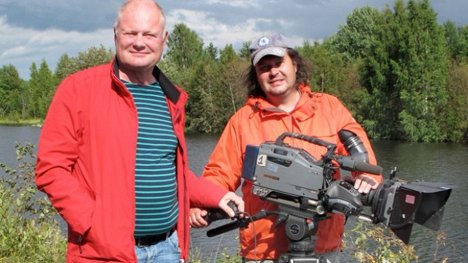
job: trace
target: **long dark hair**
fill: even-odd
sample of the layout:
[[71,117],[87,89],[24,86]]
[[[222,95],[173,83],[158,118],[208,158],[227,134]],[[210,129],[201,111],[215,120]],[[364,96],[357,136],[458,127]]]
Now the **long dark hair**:
[[[288,54],[291,58],[293,62],[297,65],[296,80],[295,86],[297,87],[299,84],[303,84],[308,85],[310,81],[310,74],[311,66],[306,60],[302,58],[296,50],[289,48],[287,50]],[[244,78],[244,82],[247,88],[247,95],[257,97],[266,97],[265,94],[261,88],[257,79],[255,66],[251,64],[247,70]]]

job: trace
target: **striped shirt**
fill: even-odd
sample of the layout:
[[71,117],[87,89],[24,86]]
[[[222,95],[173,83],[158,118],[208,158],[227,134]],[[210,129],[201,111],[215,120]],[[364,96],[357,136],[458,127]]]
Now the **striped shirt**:
[[175,135],[165,96],[159,84],[155,83],[150,85],[141,85],[125,82],[126,86],[133,96],[138,114],[138,135],[136,153],[135,188],[136,194],[136,203],[135,236],[138,237],[165,233],[175,226],[178,215],[178,207],[175,162],[177,139]]

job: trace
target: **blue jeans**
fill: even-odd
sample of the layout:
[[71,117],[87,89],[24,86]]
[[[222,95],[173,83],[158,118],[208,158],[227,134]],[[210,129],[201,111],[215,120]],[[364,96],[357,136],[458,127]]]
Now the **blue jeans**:
[[167,239],[156,244],[151,246],[143,247],[135,246],[135,250],[138,261],[138,263],[178,263],[180,260],[180,252],[179,248],[178,243],[177,231],[174,231]]

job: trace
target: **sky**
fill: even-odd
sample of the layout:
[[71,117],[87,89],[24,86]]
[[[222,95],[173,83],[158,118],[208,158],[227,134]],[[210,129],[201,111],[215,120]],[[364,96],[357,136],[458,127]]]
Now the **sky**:
[[[184,23],[202,39],[206,47],[211,42],[216,47],[221,48],[230,43],[237,50],[245,41],[251,41],[265,33],[280,33],[286,36],[292,46],[300,46],[306,41],[313,42],[322,40],[333,35],[346,23],[346,19],[354,9],[369,6],[381,10],[387,7],[393,9],[395,0],[158,0],[165,11],[168,31],[171,32],[175,24]],[[33,62],[39,65],[44,59],[50,67],[54,71],[58,60],[64,54],[75,56],[91,47],[103,46],[114,49],[112,28],[121,0],[0,0],[0,67],[8,64],[15,65],[22,79],[29,79],[30,67]],[[450,20],[458,26],[468,25],[468,0],[429,0],[437,15],[440,24]]]

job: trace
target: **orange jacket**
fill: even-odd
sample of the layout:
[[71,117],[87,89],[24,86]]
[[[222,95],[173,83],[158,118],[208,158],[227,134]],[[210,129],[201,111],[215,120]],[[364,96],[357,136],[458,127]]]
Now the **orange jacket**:
[[[241,170],[246,144],[258,145],[266,141],[273,141],[284,132],[294,132],[316,137],[335,144],[340,154],[346,154],[346,150],[339,140],[338,131],[345,129],[352,131],[360,137],[368,151],[370,163],[376,164],[375,157],[366,134],[362,127],[358,124],[345,107],[336,97],[321,93],[313,93],[308,86],[301,86],[302,95],[295,109],[289,113],[279,110],[262,98],[249,98],[245,106],[232,116],[224,130],[204,171],[203,176],[232,191],[238,188],[241,183]],[[273,227],[276,217],[270,216],[249,224],[249,228],[240,230],[241,256],[253,259],[276,259],[282,254],[287,252],[288,242],[283,223],[277,230]],[[339,249],[344,228],[344,216],[340,214],[331,214],[331,219],[320,221],[317,234],[318,239],[315,245],[315,252],[322,253]],[[242,185],[242,191],[247,213],[254,216],[260,209],[276,210],[276,205],[270,202],[261,200],[251,193],[252,184],[245,181]],[[290,146],[303,148],[318,159],[326,152],[325,147],[315,145],[302,140],[288,138],[284,139]]]

